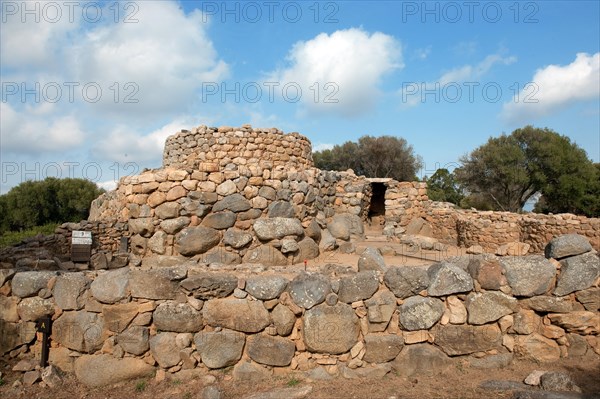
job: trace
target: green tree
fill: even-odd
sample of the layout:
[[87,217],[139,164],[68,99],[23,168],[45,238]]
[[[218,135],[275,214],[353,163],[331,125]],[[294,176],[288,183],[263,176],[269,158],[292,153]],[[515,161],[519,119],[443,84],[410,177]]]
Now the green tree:
[[68,179],[47,178],[42,181],[26,181],[14,187],[6,194],[2,196],[0,203],[4,213],[2,226],[6,229],[15,230],[20,230],[52,223],[58,223],[81,220],[87,218],[92,200],[101,194],[103,190],[98,188],[94,183],[84,179]]
[[464,196],[458,183],[456,182],[454,174],[443,168],[442,168],[437,170],[427,181],[428,198],[434,201],[451,202],[459,206]]
[[545,211],[578,213],[592,216],[597,214],[596,202],[598,197],[594,193],[598,179],[597,170],[584,151],[568,138],[547,128],[542,129],[526,126],[507,135],[489,139],[486,143],[460,159],[463,165],[455,170],[457,178],[470,194],[474,194],[492,205],[494,209],[516,212],[521,211],[526,202],[536,193],[541,193],[544,198]]
[[378,137],[368,136],[362,136],[357,143],[349,141],[341,145],[336,145],[330,150],[318,151],[313,154],[313,160],[316,167],[326,170],[342,170],[353,169],[357,175],[363,175],[367,177],[389,177],[401,181],[411,181],[416,179],[416,173],[422,164],[420,158],[414,154],[413,148],[409,145],[405,139],[391,136],[382,136]]

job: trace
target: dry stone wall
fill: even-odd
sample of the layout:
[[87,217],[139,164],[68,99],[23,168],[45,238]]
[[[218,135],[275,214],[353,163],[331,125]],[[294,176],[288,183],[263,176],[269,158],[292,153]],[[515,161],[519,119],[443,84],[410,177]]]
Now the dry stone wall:
[[[164,153],[164,167],[121,179],[117,189],[98,198],[92,205],[90,220],[97,223],[127,224],[132,255],[141,258],[157,255],[201,256],[203,260],[229,264],[248,262],[276,265],[293,264],[318,257],[322,249],[333,249],[364,233],[362,223],[367,219],[372,195],[371,181],[350,171],[344,172],[323,171],[312,167],[310,142],[298,133],[284,134],[276,129],[253,129],[249,126],[212,128],[201,126],[190,131],[183,131],[168,138]],[[401,183],[388,179],[385,206],[389,209],[388,224],[395,227],[407,224],[413,216],[421,212],[420,204],[427,197],[423,183]],[[326,241],[320,247],[322,235]]]
[[313,167],[311,142],[305,137],[297,133],[284,134],[281,130],[275,128],[265,129],[253,129],[249,124],[238,128],[224,126],[220,127],[208,127],[203,125],[189,131],[184,130],[177,134],[171,136],[167,139],[163,156],[163,167],[186,168],[190,167],[196,170],[207,172],[214,172],[231,165],[245,166],[260,165],[264,169],[282,165],[288,167],[304,168]]
[[433,236],[447,242],[452,242],[464,247],[469,247],[473,245],[479,245],[492,252],[502,245],[511,242],[522,242],[531,245],[530,252],[541,252],[551,238],[559,235],[571,233],[586,236],[596,250],[600,250],[600,218],[591,218],[570,214],[547,215],[532,213],[519,214],[508,212],[478,211],[457,209],[449,204],[430,202],[424,206],[424,217],[431,225],[433,229]]
[[318,272],[309,273],[282,267],[266,273],[257,264],[215,269],[187,258],[155,257],[153,267],[125,267],[115,270],[75,272],[0,270],[0,354],[22,360],[39,358],[40,342],[36,337],[34,321],[46,315],[53,318],[49,363],[67,372],[72,372],[87,386],[99,386],[166,372],[179,379],[206,374],[211,370],[233,367],[233,378],[245,379],[295,371],[305,372],[307,376],[336,375],[347,378],[380,377],[393,370],[405,376],[450,366],[458,359],[467,361],[471,366],[484,368],[510,364],[515,357],[553,363],[564,357],[579,358],[600,356],[600,271],[598,255],[583,236],[571,235],[553,239],[546,249],[547,256],[502,257],[488,256],[459,257],[426,267],[399,267],[382,264],[374,268],[370,263],[358,260],[358,273],[330,266]]

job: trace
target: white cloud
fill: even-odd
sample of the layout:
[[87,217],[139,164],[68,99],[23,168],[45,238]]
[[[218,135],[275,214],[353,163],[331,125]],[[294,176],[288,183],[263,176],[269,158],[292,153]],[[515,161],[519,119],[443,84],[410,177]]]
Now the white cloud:
[[553,113],[576,102],[600,98],[600,52],[593,55],[585,53],[578,53],[574,61],[566,66],[550,65],[537,70],[529,84],[523,84],[523,89],[508,102],[503,105],[502,116],[506,119],[512,121],[523,121]]
[[334,146],[334,144],[326,143],[317,143],[317,144],[313,146],[313,152],[327,150],[331,150]]
[[132,162],[138,164],[139,171],[145,167],[155,167],[161,165],[164,146],[167,137],[181,131],[181,129],[188,129],[198,124],[193,122],[188,118],[179,118],[179,119],[163,126],[157,130],[145,135],[133,130],[127,126],[122,125],[116,127],[104,137],[97,141],[92,150],[95,157],[106,160],[123,163]]
[[423,60],[427,59],[430,54],[431,54],[432,47],[431,45],[424,48],[419,48],[413,51],[413,55],[412,58],[414,59]]
[[[81,5],[75,5],[74,20],[70,22],[66,3],[56,2],[63,14],[57,23],[45,22],[44,8],[49,2],[12,2],[18,7],[40,7],[41,20],[36,24],[34,16],[28,16],[26,23],[21,22],[21,11],[13,16],[6,15],[6,22],[2,22],[0,64],[3,82],[13,82],[20,90],[2,102],[1,128],[3,153],[24,154],[38,154],[44,151],[63,151],[85,146],[83,153],[91,147],[95,154],[104,154],[111,160],[160,160],[164,136],[157,132],[144,135],[127,125],[143,126],[149,130],[171,120],[177,121],[177,115],[191,113],[203,82],[218,82],[228,74],[228,65],[220,58],[207,33],[206,17],[198,10],[186,14],[176,1],[157,1],[135,2],[137,23],[124,23],[123,6],[119,22],[113,21],[115,3],[90,3],[102,7],[104,17],[97,23],[83,22]],[[84,84],[96,81],[102,90],[99,103],[86,103],[81,92]],[[44,97],[44,87],[56,85],[62,88],[62,95],[54,104]],[[32,93],[22,99],[22,83],[29,89],[38,86],[41,94],[38,100]],[[73,89],[74,101],[69,98],[69,89],[65,82],[75,82],[80,84]],[[124,103],[125,96],[135,91],[132,98],[140,101],[136,104]],[[115,97],[117,86],[119,91],[116,102]],[[176,132],[174,127],[167,134]],[[135,84],[126,87],[127,82]]]
[[436,81],[422,82],[404,82],[403,87],[399,92],[402,97],[402,105],[410,107],[426,101],[423,89],[426,89],[428,93],[442,92],[445,85],[452,84],[459,84],[467,82],[476,82],[488,73],[492,67],[498,64],[505,65],[509,65],[517,61],[516,57],[512,56],[503,56],[499,54],[492,54],[487,56],[481,61],[474,65],[467,64],[450,70],[444,73]]
[[0,107],[0,113],[2,117],[0,121],[0,135],[3,150],[7,152],[17,152],[29,154],[38,154],[44,152],[64,152],[79,147],[83,142],[85,137],[78,120],[73,115],[55,115],[51,116],[45,115],[45,104],[35,108],[29,108],[30,112],[19,112],[6,102],[1,102]]
[[[63,59],[61,55],[65,47],[65,40],[68,35],[79,28],[81,13],[74,13],[71,21],[67,11],[58,1],[48,7],[48,2],[40,1],[28,1],[26,2],[2,2],[2,33],[0,37],[0,56],[3,68],[25,68],[31,70],[42,69],[46,70],[59,67]],[[26,14],[25,9],[32,12]]]
[[479,79],[487,73],[496,64],[509,65],[517,61],[516,57],[512,56],[504,57],[498,54],[487,55],[487,57],[476,65],[465,65],[461,67],[453,69],[443,74],[437,81],[442,85],[454,82],[458,83],[462,82],[473,81]]
[[118,184],[118,181],[114,180],[108,180],[110,181],[105,181],[96,183],[99,187],[107,191],[115,190]]
[[265,82],[278,82],[282,87],[289,83],[297,83],[302,89],[301,103],[310,111],[323,111],[351,116],[367,111],[377,100],[380,94],[379,86],[385,74],[403,67],[400,43],[393,37],[379,32],[369,33],[361,29],[339,30],[331,34],[322,33],[310,40],[296,43],[287,56],[289,67],[271,72]]
[[76,50],[78,57],[77,64],[80,80],[85,81],[99,82],[103,88],[118,82],[122,88],[121,96],[134,91],[134,85],[128,91],[124,90],[125,84],[131,82],[138,86],[140,91],[131,98],[139,98],[139,104],[131,107],[123,107],[123,96],[115,103],[113,96],[103,96],[103,105],[110,106],[113,110],[128,109],[144,113],[159,113],[179,111],[191,102],[203,82],[220,82],[228,73],[228,65],[219,58],[205,31],[206,24],[200,11],[196,10],[187,15],[173,2],[150,1],[139,3],[139,11],[136,15],[139,23],[128,23],[112,24],[100,27],[89,32]]

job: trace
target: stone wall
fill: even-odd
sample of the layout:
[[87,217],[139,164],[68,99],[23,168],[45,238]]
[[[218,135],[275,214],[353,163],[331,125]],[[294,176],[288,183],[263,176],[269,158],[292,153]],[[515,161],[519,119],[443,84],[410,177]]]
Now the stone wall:
[[166,142],[163,157],[163,166],[168,167],[186,168],[190,167],[198,171],[211,172],[217,171],[230,165],[245,166],[259,165],[264,169],[282,165],[287,167],[304,168],[313,166],[311,143],[307,138],[297,133],[284,134],[276,128],[264,129],[253,129],[249,124],[238,128],[230,127],[208,127],[203,125],[190,130],[184,130],[168,138]]
[[310,375],[340,375],[347,378],[382,376],[394,369],[401,376],[427,371],[422,367],[447,367],[459,358],[478,368],[510,364],[514,357],[552,363],[564,357],[600,356],[599,259],[584,237],[566,236],[553,240],[547,249],[549,260],[539,255],[520,257],[479,256],[455,258],[426,267],[376,267],[359,260],[358,272],[330,266],[318,272],[310,273],[282,268],[264,274],[264,268],[250,265],[216,269],[189,259],[155,257],[153,267],[70,273],[0,269],[0,354],[23,360],[39,357],[40,343],[36,338],[34,321],[48,314],[54,320],[51,335],[50,363],[67,372],[72,372],[86,385],[99,386],[155,373],[172,373],[176,377],[233,366],[233,378],[245,379],[300,370]]
[[[121,179],[116,190],[105,194],[94,201],[89,219],[94,222],[113,224],[126,223],[129,231],[131,252],[139,258],[156,255],[171,255],[200,256],[229,264],[252,262],[273,265],[286,265],[317,257],[323,248],[336,248],[354,236],[362,236],[362,223],[367,219],[371,198],[371,181],[362,176],[356,176],[351,170],[344,172],[323,171],[312,167],[310,141],[296,133],[284,134],[276,129],[260,130],[246,126],[239,128],[201,126],[190,131],[183,131],[168,138],[164,153],[164,167]],[[387,210],[386,224],[394,227],[406,225],[416,215],[422,213],[422,202],[427,199],[424,184],[386,179],[385,206]],[[267,234],[257,231],[266,227],[278,233]],[[320,248],[322,236],[326,237]]]
[[457,209],[447,204],[430,202],[424,206],[424,218],[431,224],[436,238],[465,247],[479,245],[488,250],[493,251],[503,244],[511,242],[523,242],[531,245],[531,252],[541,252],[546,244],[551,238],[559,235],[571,233],[583,235],[588,238],[595,249],[600,251],[600,218],[591,218],[570,214],[547,215],[532,213],[519,214],[508,212],[478,211]]

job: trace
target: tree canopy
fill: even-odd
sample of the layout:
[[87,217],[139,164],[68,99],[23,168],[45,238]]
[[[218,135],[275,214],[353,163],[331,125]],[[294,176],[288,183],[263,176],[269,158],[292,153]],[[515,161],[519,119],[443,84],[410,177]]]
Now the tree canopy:
[[457,179],[469,193],[492,205],[494,209],[516,212],[521,211],[528,200],[537,193],[541,194],[543,199],[537,209],[547,212],[568,212],[598,217],[600,209],[600,175],[599,170],[586,155],[585,151],[567,137],[547,128],[542,129],[526,126],[507,135],[491,138],[483,145],[461,158],[462,166],[454,171]]
[[313,160],[316,167],[326,170],[342,170],[353,169],[356,174],[368,177],[387,177],[402,181],[411,181],[416,180],[416,174],[422,164],[420,158],[414,154],[413,148],[409,145],[405,139],[392,136],[383,136],[375,137],[366,135],[359,138],[358,142],[348,141],[341,145],[336,145],[330,150],[317,151],[313,153]]
[[462,190],[455,178],[454,174],[448,171],[448,169],[442,168],[436,171],[427,181],[427,192],[429,199],[434,201],[449,202],[459,205],[464,197]]
[[72,178],[59,179],[50,177],[42,181],[26,181],[12,188],[7,194],[0,196],[0,231],[25,229],[50,223],[59,223],[84,220],[88,217],[91,202],[104,191],[95,184],[89,180]]

